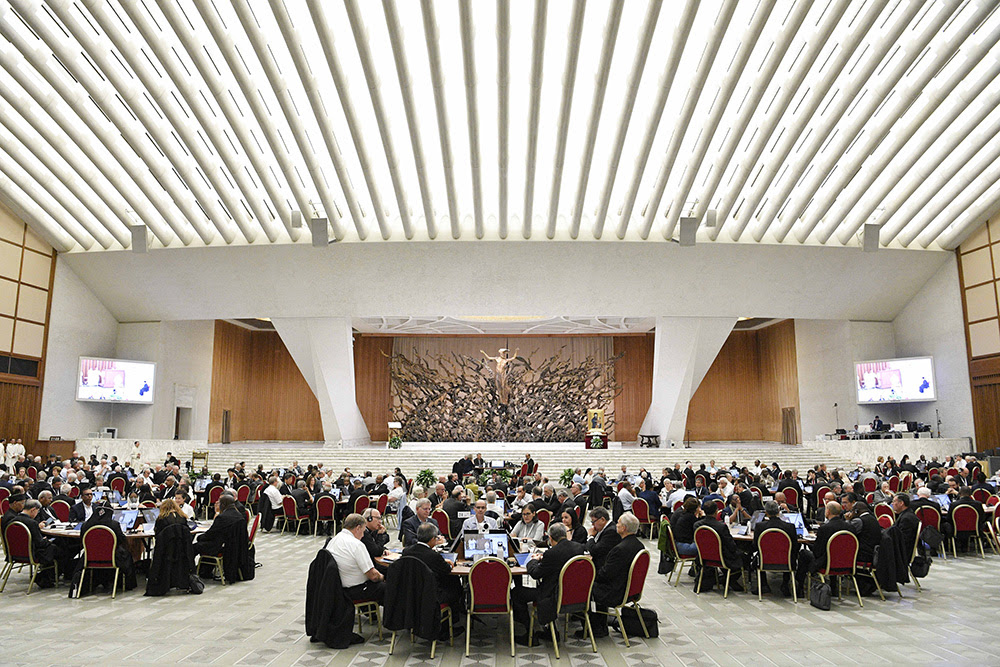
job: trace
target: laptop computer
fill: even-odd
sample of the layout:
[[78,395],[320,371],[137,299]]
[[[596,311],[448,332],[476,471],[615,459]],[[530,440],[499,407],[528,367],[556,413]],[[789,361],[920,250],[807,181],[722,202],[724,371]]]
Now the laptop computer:
[[463,537],[464,541],[464,553],[466,559],[474,559],[478,557],[491,556],[504,559],[508,556],[509,546],[509,538],[505,531],[491,532],[486,533],[466,532]]
[[782,513],[782,519],[794,525],[797,533],[800,537],[806,534],[806,528],[803,517],[801,513]]
[[515,553],[514,556],[519,566],[524,567],[529,559],[530,559],[532,554],[529,552]]
[[159,516],[160,510],[157,508],[145,508],[140,510],[144,520],[144,524],[155,524],[155,523]]
[[134,526],[137,521],[139,514],[139,510],[127,510],[115,509],[113,512],[113,519],[119,523],[123,531],[126,532],[130,531]]

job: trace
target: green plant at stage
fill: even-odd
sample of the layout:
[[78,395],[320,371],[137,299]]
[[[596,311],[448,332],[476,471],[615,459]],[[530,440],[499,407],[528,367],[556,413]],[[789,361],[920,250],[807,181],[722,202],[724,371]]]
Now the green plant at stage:
[[434,471],[431,469],[424,469],[419,471],[415,479],[417,485],[421,486],[425,489],[432,489],[436,483],[436,477]]
[[390,449],[400,449],[402,445],[402,439],[399,435],[394,435],[387,441],[387,447]]
[[573,482],[573,478],[575,473],[573,468],[569,468],[564,469],[560,475],[560,482],[563,487],[569,487]]
[[[483,488],[490,484],[492,477],[493,470],[488,469],[479,474],[477,481],[478,485]],[[509,484],[511,478],[513,473],[510,469],[500,469],[496,471],[500,479]]]

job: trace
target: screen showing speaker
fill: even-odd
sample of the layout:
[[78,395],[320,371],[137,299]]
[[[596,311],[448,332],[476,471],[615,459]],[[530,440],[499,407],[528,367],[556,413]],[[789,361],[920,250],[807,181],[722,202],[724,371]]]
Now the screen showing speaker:
[[931,401],[937,400],[933,357],[918,357],[860,362],[855,364],[855,379],[858,404],[892,403]]
[[97,402],[143,404],[153,404],[154,395],[156,363],[150,362],[82,357],[80,361],[76,395],[76,400]]

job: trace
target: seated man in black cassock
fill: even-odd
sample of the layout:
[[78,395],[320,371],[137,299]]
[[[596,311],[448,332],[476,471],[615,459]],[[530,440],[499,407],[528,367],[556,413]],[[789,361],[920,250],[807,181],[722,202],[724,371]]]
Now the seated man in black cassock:
[[[628,583],[632,563],[636,555],[643,550],[644,546],[637,536],[640,526],[639,520],[630,512],[626,512],[617,520],[616,531],[621,540],[608,554],[602,567],[596,574],[592,595],[597,613],[591,613],[591,624],[595,637],[607,636],[609,618],[606,614],[607,608],[622,604]],[[584,629],[576,633],[579,638],[584,638]]]
[[[550,547],[542,554],[535,554],[526,564],[527,575],[539,582],[537,588],[518,587],[512,590],[511,602],[515,619],[527,628],[530,622],[528,608],[532,603],[537,604],[537,621],[540,627],[556,620],[557,597],[559,593],[559,576],[564,565],[574,557],[584,553],[584,545],[567,539],[567,530],[565,524],[552,522],[548,529]],[[523,645],[528,645],[528,635],[515,637],[515,641]],[[532,645],[536,645],[540,637],[547,637],[548,633],[540,632],[535,635]]]
[[[90,517],[81,528],[80,533],[83,537],[90,528],[98,525],[107,527],[114,533],[117,539],[115,554],[115,559],[120,571],[122,578],[124,590],[133,590],[137,584],[133,559],[128,548],[126,537],[118,521],[114,520],[113,510],[109,506],[101,505],[95,507]],[[110,588],[113,582],[111,578],[112,571],[106,570],[92,570],[87,575],[88,582],[99,583]],[[96,579],[92,579],[92,575],[96,575]],[[82,568],[82,559],[79,564]]]
[[462,600],[463,593],[460,578],[451,575],[452,563],[444,559],[442,555],[433,549],[437,546],[448,542],[441,534],[435,521],[429,521],[419,525],[416,530],[416,543],[402,551],[402,556],[412,556],[425,563],[435,576],[438,602],[450,605],[456,616],[463,609]]
[[744,590],[741,580],[742,570],[750,568],[749,555],[739,550],[727,525],[718,519],[718,506],[712,499],[701,504],[705,516],[695,523],[695,533],[699,527],[705,526],[710,528],[718,534],[721,544],[721,556],[726,567],[735,571],[731,577],[729,587],[733,590],[739,592]]
[[[365,530],[361,539],[370,556],[373,560],[386,554],[386,546],[390,539],[382,519],[381,513],[375,508],[369,507],[361,514],[365,520]],[[374,563],[377,570],[385,575],[386,567],[378,563]]]
[[247,523],[245,515],[236,508],[236,499],[229,495],[222,495],[216,503],[216,516],[209,530],[200,535],[195,545],[195,553],[199,555],[215,556],[222,553],[226,579],[230,583],[244,579],[251,578],[253,567],[249,562]]
[[[755,552],[760,553],[760,537],[767,529],[780,529],[788,535],[791,546],[791,566],[793,571],[797,564],[800,547],[796,530],[794,525],[782,519],[780,506],[772,500],[764,503],[764,512],[766,518],[755,525],[753,535]],[[784,573],[781,591],[783,595],[790,596],[791,592],[789,588],[790,582],[790,573]],[[762,592],[771,592],[765,573],[761,576],[761,584]]]
[[[41,504],[38,500],[28,499],[23,502],[23,509],[9,521],[8,525],[15,523],[24,524],[31,536],[31,543],[34,560],[42,567],[48,567],[56,561],[56,551],[54,545],[42,534],[36,518],[41,508]],[[52,588],[56,583],[54,569],[46,569],[37,575],[35,583],[42,588]]]

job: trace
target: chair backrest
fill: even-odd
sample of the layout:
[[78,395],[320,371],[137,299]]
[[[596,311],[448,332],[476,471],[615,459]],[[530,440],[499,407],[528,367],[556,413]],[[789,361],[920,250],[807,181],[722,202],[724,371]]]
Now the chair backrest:
[[646,524],[651,523],[648,504],[646,500],[641,498],[637,498],[633,501],[632,508],[632,513],[641,523]]
[[751,486],[749,489],[751,493],[755,495],[759,498],[761,497],[761,490],[756,487]]
[[778,528],[769,528],[762,532],[758,544],[758,549],[760,556],[760,563],[763,569],[780,566],[787,567],[790,571],[792,564],[792,540],[785,531]]
[[940,472],[939,468],[932,468],[927,471],[928,479],[933,476],[939,474]]
[[27,468],[27,476],[33,480],[37,479],[38,470],[35,466],[31,466]]
[[76,498],[79,497],[80,493],[80,488],[77,486],[72,486],[68,495],[72,498]]
[[881,528],[886,529],[893,525],[893,516],[884,514],[876,518]]
[[545,531],[547,531],[552,517],[550,511],[546,509],[540,509],[536,514],[536,520],[540,521],[543,525]]
[[865,499],[867,503],[871,506],[872,505],[874,505],[874,492],[870,492],[865,495]]
[[255,505],[258,502],[262,493],[266,488],[267,485],[263,484],[258,484],[254,490],[253,501]]
[[239,486],[237,490],[237,499],[241,504],[246,504],[249,499],[250,493],[250,487],[244,484]]
[[638,602],[641,598],[651,561],[651,556],[649,551],[644,549],[635,556],[630,566],[625,595],[622,602],[623,605],[629,602]]
[[952,508],[952,516],[956,532],[963,532],[978,533],[979,525],[979,518],[975,508],[968,505],[960,505]]
[[145,508],[154,508],[156,507],[156,503],[154,501],[148,500],[141,503],[140,502],[140,507]]
[[284,516],[288,519],[293,519],[297,518],[297,507],[295,499],[290,496],[282,496],[282,505]]
[[873,493],[877,488],[878,483],[876,478],[872,477],[867,477],[862,480],[863,488],[866,493]]
[[616,491],[621,491],[622,488],[624,488],[625,481],[621,481],[617,483],[616,487]]
[[497,490],[495,491],[497,498],[502,500],[506,498],[506,494],[502,491],[501,490]]
[[51,504],[51,508],[57,519],[62,522],[69,522],[70,504],[63,500],[56,500]]
[[595,566],[592,559],[585,555],[578,555],[569,560],[563,567],[559,576],[559,584],[556,614],[569,613],[587,610],[589,606],[592,587],[596,574]]
[[684,501],[685,500],[676,500],[672,508],[672,511],[677,511],[683,507]]
[[115,551],[117,547],[117,536],[111,528],[101,525],[93,525],[83,535],[84,567],[108,569],[117,567],[115,556]]
[[212,488],[209,492],[208,497],[208,502],[209,506],[213,505],[219,500],[225,488],[221,486],[217,486]]
[[120,477],[116,477],[111,480],[110,487],[112,493],[117,490],[120,494],[124,494],[125,488],[125,479]]
[[519,478],[522,478],[526,476],[527,472],[527,464],[525,463],[526,464],[522,464],[519,474]]
[[818,488],[816,494],[816,499],[817,503],[822,504],[824,500],[826,493],[830,492],[830,487],[823,485]]
[[848,530],[835,532],[830,538],[826,546],[827,557],[824,575],[854,574],[859,544],[857,537]]
[[9,502],[8,498],[2,498],[0,501],[0,515],[4,514],[8,511],[9,507]]
[[583,507],[579,505],[577,505],[575,509],[578,521],[582,524],[583,522]]
[[722,555],[721,537],[711,528],[707,526],[700,526],[695,530],[694,537],[696,546],[698,553],[698,559],[702,566],[715,567],[719,567],[724,566]]
[[510,591],[512,579],[511,570],[503,560],[493,557],[486,557],[475,562],[470,569],[468,577],[471,603],[470,608],[471,613],[504,613],[510,611]]
[[450,521],[448,514],[439,508],[433,510],[431,517],[437,522],[440,533],[449,537],[451,537]]
[[333,520],[335,511],[335,501],[333,497],[329,496],[322,496],[317,499],[315,504],[316,512],[316,519],[326,521]]
[[369,507],[370,503],[368,496],[358,496],[355,501],[354,506],[354,513],[362,514]]
[[928,506],[918,507],[915,513],[920,521],[922,527],[932,526],[936,529],[940,529],[940,523],[941,517],[939,512],[932,507]]
[[989,499],[990,495],[988,491],[984,489],[980,488],[973,491],[972,497],[979,502],[984,503]]
[[986,507],[991,507],[997,505],[1000,501],[1000,495],[993,494],[989,496],[985,502]]
[[10,560],[15,563],[34,563],[31,535],[28,529],[24,524],[17,521],[13,521],[8,524],[4,534],[5,548],[5,552]]
[[10,489],[7,487],[0,487],[0,499],[3,499],[8,498],[11,493]]
[[253,546],[254,542],[261,520],[261,515],[257,513],[249,523],[248,538],[248,548]]
[[388,494],[382,494],[378,496],[377,505],[377,509],[381,516],[385,514],[388,503]]
[[891,492],[896,493],[899,489],[899,483],[900,481],[898,476],[894,475],[888,478],[889,488]]
[[890,505],[885,503],[881,503],[874,506],[876,518],[877,517],[884,515],[894,516],[894,511]]
[[946,477],[949,476],[955,476],[959,474],[957,468],[952,467],[952,468],[947,469],[946,473]]
[[794,488],[789,487],[782,490],[784,494],[786,499],[786,503],[791,507],[795,507],[799,505],[798,498],[799,497],[798,490]]

